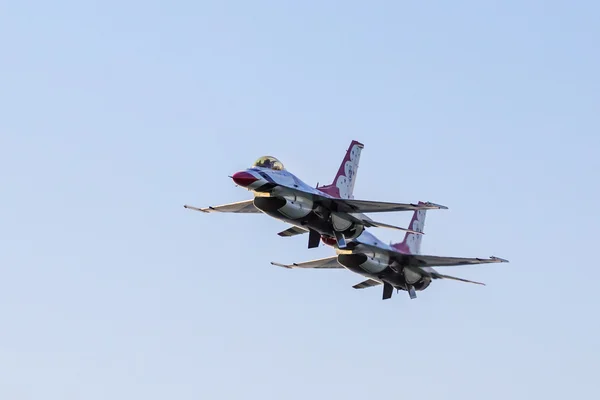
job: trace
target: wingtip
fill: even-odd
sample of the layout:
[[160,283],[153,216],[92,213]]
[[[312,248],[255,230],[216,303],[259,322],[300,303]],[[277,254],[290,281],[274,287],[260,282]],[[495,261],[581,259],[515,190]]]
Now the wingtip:
[[198,211],[206,213],[208,213],[209,212],[205,210],[200,208],[185,204],[183,207],[186,209],[195,210],[193,211]]
[[500,262],[507,263],[509,262],[509,260],[494,256],[489,257],[493,260]]

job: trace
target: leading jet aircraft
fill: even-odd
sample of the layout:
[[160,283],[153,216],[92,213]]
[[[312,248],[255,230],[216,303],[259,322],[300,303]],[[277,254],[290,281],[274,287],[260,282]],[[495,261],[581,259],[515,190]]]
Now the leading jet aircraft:
[[305,183],[284,168],[283,164],[273,156],[260,157],[250,168],[234,173],[231,177],[235,184],[254,193],[254,199],[212,207],[202,208],[184,205],[185,208],[203,212],[263,213],[294,226],[278,234],[282,237],[309,233],[308,248],[318,247],[321,236],[335,241],[340,250],[346,247],[346,241],[358,237],[366,227],[383,227],[418,233],[404,228],[375,221],[363,213],[436,209],[447,209],[447,207],[429,202],[416,204],[355,200],[352,196],[361,153],[364,145],[357,141],[352,141],[332,183],[328,185],[313,187]]
[[[422,236],[411,232],[406,232],[403,242],[387,245],[370,233],[365,230],[362,234],[348,243],[346,249],[341,249],[336,246],[336,242],[324,237],[322,239],[324,243],[335,248],[337,255],[301,263],[285,264],[271,262],[272,265],[288,268],[340,269],[344,268],[368,278],[367,280],[353,286],[356,290],[375,286],[383,285],[383,300],[391,298],[394,289],[407,291],[411,299],[415,299],[417,291],[425,290],[430,284],[433,279],[450,279],[459,281],[484,285],[484,284],[440,273],[431,267],[444,267],[477,264],[509,262],[507,260],[493,256],[487,259],[422,255],[420,251]],[[422,234],[426,215],[426,210],[416,210],[409,226],[413,230]]]

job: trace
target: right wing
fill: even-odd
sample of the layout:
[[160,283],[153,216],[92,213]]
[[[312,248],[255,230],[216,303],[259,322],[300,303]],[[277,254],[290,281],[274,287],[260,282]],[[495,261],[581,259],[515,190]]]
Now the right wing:
[[211,206],[204,208],[199,208],[192,206],[188,205],[184,205],[184,208],[207,213],[216,212],[244,213],[261,213],[261,211],[256,208],[253,203],[253,199],[232,203],[216,206]]
[[300,263],[284,264],[273,262],[270,264],[277,266],[285,268],[298,268],[321,269],[343,269],[344,267],[337,262],[337,256],[325,257],[327,258],[318,259]]

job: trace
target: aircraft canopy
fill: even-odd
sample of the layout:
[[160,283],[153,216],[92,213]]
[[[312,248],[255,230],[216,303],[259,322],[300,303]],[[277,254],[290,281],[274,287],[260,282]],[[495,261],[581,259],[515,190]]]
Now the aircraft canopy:
[[274,170],[278,170],[280,171],[285,169],[283,165],[279,160],[274,157],[270,156],[263,156],[258,159],[253,165],[253,167],[257,167],[266,168]]

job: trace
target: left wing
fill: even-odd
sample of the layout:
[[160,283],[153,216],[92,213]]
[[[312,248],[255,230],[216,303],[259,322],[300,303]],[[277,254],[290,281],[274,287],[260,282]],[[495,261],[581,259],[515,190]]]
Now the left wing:
[[498,263],[507,263],[508,260],[493,256],[486,258],[476,258],[454,257],[438,256],[415,254],[409,254],[403,253],[393,250],[383,249],[378,246],[366,243],[360,242],[360,246],[363,246],[379,252],[384,252],[402,264],[415,267],[444,267],[479,264]]
[[436,256],[428,256],[414,255],[413,257],[422,265],[416,266],[410,266],[409,268],[417,271],[414,271],[424,275],[428,275],[434,279],[447,279],[476,284],[485,286],[485,283],[465,279],[449,275],[441,274],[431,268],[424,269],[419,267],[423,266],[432,267],[430,266],[442,267],[466,265],[509,262],[507,260],[493,256],[487,259],[477,258],[442,257]]
[[188,205],[184,205],[184,208],[207,213],[216,212],[244,213],[261,213],[261,211],[254,206],[252,199],[243,201],[232,203],[216,206],[211,206],[204,208],[200,208]]
[[507,263],[508,260],[493,256],[486,259],[481,258],[448,257],[440,256],[436,256],[413,254],[407,254],[389,250],[384,250],[377,246],[361,243],[361,245],[376,251],[383,251],[388,254],[391,258],[396,260],[411,270],[422,275],[430,277],[434,279],[447,279],[476,284],[485,285],[484,283],[469,280],[439,273],[430,267],[445,267],[467,265],[485,264],[494,263]]
[[403,257],[407,257],[411,265],[422,266],[440,267],[455,266],[467,265],[508,262],[508,260],[493,256],[485,259],[483,258],[472,258],[452,257],[421,255],[408,255],[399,253]]
[[338,209],[341,205],[340,211],[351,212],[370,213],[381,212],[404,211],[427,210],[434,209],[448,209],[448,207],[428,202],[420,204],[404,203],[397,203],[373,201],[348,199],[330,199],[336,204],[338,204]]
[[485,286],[485,283],[472,281],[454,276],[441,274],[432,268],[430,267],[452,267],[460,265],[487,264],[507,262],[509,261],[499,257],[481,258],[450,257],[428,256],[424,256],[416,254],[402,254],[399,258],[401,257],[408,262],[407,268],[422,275],[429,276],[433,279],[449,279],[456,281],[471,283]]
[[286,186],[279,188],[283,193],[288,192],[303,196],[312,198],[315,202],[319,202],[329,209],[333,211],[351,213],[369,213],[382,212],[405,211],[440,209],[448,209],[448,207],[430,202],[419,202],[419,204],[407,203],[396,203],[364,200],[346,199],[333,197],[321,192],[317,188],[310,192],[299,189]]
[[337,262],[337,256],[325,257],[327,258],[318,259],[300,263],[284,264],[273,262],[270,264],[277,266],[285,268],[303,268],[326,269],[344,269],[344,267]]

